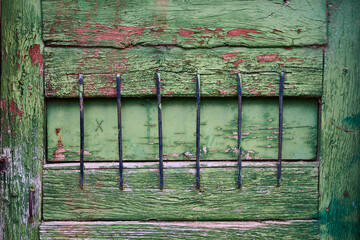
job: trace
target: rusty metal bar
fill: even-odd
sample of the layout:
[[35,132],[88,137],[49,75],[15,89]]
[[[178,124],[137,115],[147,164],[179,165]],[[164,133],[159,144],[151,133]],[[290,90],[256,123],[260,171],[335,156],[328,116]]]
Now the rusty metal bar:
[[29,199],[29,218],[31,222],[33,219],[33,211],[34,205],[33,207],[34,203],[33,205],[34,191],[36,191],[32,188],[30,188]]
[[278,154],[277,173],[277,184],[279,187],[281,179],[282,161],[282,145],[283,125],[283,100],[284,80],[284,72],[281,72],[280,79],[279,99],[279,126],[278,145]]
[[160,189],[163,189],[164,182],[163,173],[163,145],[162,126],[162,120],[161,97],[160,78],[160,74],[158,73],[156,73],[156,84],[157,90],[158,110],[158,128],[159,148],[159,164],[160,184]]
[[196,91],[197,109],[196,130],[196,187],[199,188],[200,188],[200,76],[201,75],[197,74],[196,81]]
[[80,110],[80,186],[83,187],[84,177],[84,120],[83,94],[83,76],[84,75],[80,74],[79,79],[79,90]]
[[123,170],[123,163],[122,144],[122,129],[121,110],[121,81],[120,74],[117,74],[116,78],[117,88],[117,109],[118,129],[118,143],[119,163],[119,177],[120,189],[124,189]]
[[241,177],[242,164],[241,155],[241,134],[242,116],[242,95],[241,78],[241,74],[238,74],[237,76],[238,81],[237,86],[238,84],[238,188],[240,188],[242,186]]

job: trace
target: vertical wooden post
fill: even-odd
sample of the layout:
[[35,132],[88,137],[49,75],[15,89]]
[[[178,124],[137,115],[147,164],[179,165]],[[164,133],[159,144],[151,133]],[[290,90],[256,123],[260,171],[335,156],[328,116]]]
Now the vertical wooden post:
[[1,140],[0,153],[8,162],[8,168],[0,176],[0,239],[38,239],[38,228],[41,216],[41,170],[44,157],[44,111],[43,72],[41,8],[40,0],[6,0],[2,2],[1,13],[1,52],[1,96],[0,100],[1,128]]
[[334,0],[329,2],[328,8],[329,12],[329,24],[328,29],[329,41],[325,53],[325,59],[321,138],[320,207],[319,205],[321,239],[358,239],[360,235],[360,187],[359,183],[360,175],[360,53],[360,0]]

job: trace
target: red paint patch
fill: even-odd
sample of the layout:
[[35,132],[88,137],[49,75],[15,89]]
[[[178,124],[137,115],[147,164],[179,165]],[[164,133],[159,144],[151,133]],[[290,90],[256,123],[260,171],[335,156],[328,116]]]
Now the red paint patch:
[[249,59],[241,59],[237,60],[238,61],[231,63],[234,65],[232,66],[237,66],[242,63],[247,61]]
[[236,37],[242,35],[247,35],[249,33],[263,34],[262,32],[258,32],[258,30],[254,29],[249,29],[237,28],[239,29],[234,29],[229,31],[228,33],[227,31],[227,37]]
[[282,32],[282,31],[275,29],[273,29],[273,33]]
[[115,97],[117,96],[117,93],[116,88],[112,88],[104,87],[103,88],[99,88],[98,91],[100,93],[102,94],[100,95]]
[[218,90],[220,93],[220,95],[226,94],[227,92],[227,90],[219,89]]
[[227,53],[222,55],[220,55],[224,58],[222,59],[226,61],[234,58],[236,58],[237,54],[241,54],[241,52],[236,52],[232,53]]
[[165,95],[170,95],[175,93],[172,91],[167,91]]
[[35,45],[30,46],[29,53],[29,55],[31,59],[31,63],[39,67],[39,74],[42,75],[43,73],[43,56],[40,51],[40,46],[39,44],[35,44]]
[[192,36],[188,36],[191,34],[196,33],[193,31],[189,30],[185,30],[182,28],[180,28],[180,31],[179,29],[178,34],[184,37],[189,38],[195,38]]
[[268,54],[257,56],[257,62],[268,62],[279,61],[283,58],[278,58],[279,53],[275,53],[273,54]]
[[294,61],[298,59],[294,57],[289,57],[291,58],[286,59],[286,61]]
[[154,33],[160,33],[165,32],[163,31],[165,30],[160,28],[156,30],[152,28],[151,28],[151,32]]
[[16,119],[16,117],[17,115],[22,117],[23,115],[24,117],[24,114],[18,107],[15,101],[14,102],[13,98],[10,104],[10,111],[12,114],[12,122],[15,123]]
[[301,30],[302,29],[297,29],[297,33],[300,34]]

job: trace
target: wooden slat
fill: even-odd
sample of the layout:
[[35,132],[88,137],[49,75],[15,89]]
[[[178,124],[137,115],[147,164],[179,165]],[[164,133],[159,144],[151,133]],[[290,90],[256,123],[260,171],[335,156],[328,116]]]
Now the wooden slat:
[[42,5],[42,10],[44,27],[43,31],[44,39],[48,44],[57,45],[108,46],[122,48],[139,44],[172,44],[187,47],[208,47],[229,45],[234,46],[292,46],[322,44],[326,44],[326,5],[325,0],[302,0],[290,1],[290,5],[284,4],[283,0],[268,1],[264,0],[252,1],[242,1],[224,0],[220,3],[214,0],[194,0],[190,1],[166,0],[137,0],[127,1],[121,0],[113,1],[97,0],[93,1],[69,0],[43,0]]
[[[203,98],[201,105],[201,160],[211,160],[237,159],[237,98]],[[256,99],[244,99],[243,104],[242,139],[242,159],[276,159],[278,152],[278,100],[274,98],[270,99],[254,98]],[[123,99],[122,104],[123,140],[123,156],[126,160],[149,160],[156,161],[158,154],[157,104],[156,99]],[[85,122],[85,153],[84,160],[89,161],[118,161],[117,124],[116,99],[87,99],[84,106]],[[195,158],[196,99],[190,99],[164,98],[162,102],[164,160],[190,160]],[[284,105],[283,154],[283,159],[314,159],[316,155],[317,135],[317,101],[309,99],[294,99],[286,98]],[[80,138],[79,125],[79,105],[78,100],[69,100],[48,100],[47,115],[47,158],[49,162],[58,162],[79,161]]]
[[57,239],[118,239],[170,239],[168,238],[195,239],[268,239],[319,239],[318,221],[294,220],[292,221],[274,221],[252,222],[157,222],[125,222],[121,221],[113,222],[75,222],[71,221],[63,222],[45,222],[40,225],[40,239],[46,240]]
[[307,164],[296,163],[297,167],[284,162],[282,176],[282,183],[281,187],[276,187],[276,168],[267,164],[257,163],[255,167],[247,167],[245,164],[242,171],[243,189],[237,189],[237,172],[236,161],[223,164],[202,163],[201,176],[201,190],[195,188],[195,169],[182,166],[177,168],[168,167],[168,165],[175,165],[179,163],[166,163],[164,171],[165,186],[164,190],[160,190],[158,184],[158,172],[156,168],[142,168],[140,163],[136,168],[128,168],[126,162],[124,172],[125,190],[119,190],[118,169],[107,169],[100,166],[92,169],[91,165],[85,164],[85,171],[84,188],[80,190],[79,181],[79,170],[70,170],[67,165],[62,171],[59,163],[55,170],[45,166],[43,177],[43,217],[45,221],[54,220],[147,220],[151,219],[162,220],[215,220],[220,221],[231,220],[302,219],[312,219],[317,218],[318,195],[318,165],[309,168]]
[[116,73],[122,73],[122,96],[141,96],[156,95],[154,75],[157,70],[161,75],[161,90],[163,95],[172,96],[195,96],[195,88],[194,77],[198,72],[201,76],[201,96],[236,96],[236,89],[237,83],[236,72],[242,72],[243,96],[277,96],[279,91],[279,76],[281,71],[286,71],[284,96],[321,96],[322,86],[323,50],[319,48],[295,48],[291,49],[277,48],[258,48],[254,49],[242,48],[235,48],[197,49],[185,50],[180,48],[168,47],[153,48],[149,47],[140,47],[121,50],[102,48],[45,48],[45,92],[47,97],[73,97],[78,96],[78,74],[84,74],[84,97],[116,97],[116,84],[115,77]]

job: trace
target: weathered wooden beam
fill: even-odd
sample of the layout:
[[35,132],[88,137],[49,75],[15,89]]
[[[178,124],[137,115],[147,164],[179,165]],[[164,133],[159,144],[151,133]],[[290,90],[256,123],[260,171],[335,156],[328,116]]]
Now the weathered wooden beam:
[[[43,58],[42,54],[43,50],[40,0],[16,0],[12,1],[1,1],[1,88],[0,109],[1,119],[0,156],[7,160],[7,170],[1,174],[0,181],[0,239],[38,239],[38,227],[41,216],[41,182],[42,162],[44,158],[44,119]],[[29,198],[32,191],[33,199]],[[31,206],[31,199],[34,205]]]
[[279,46],[295,46],[321,44],[326,44],[326,5],[325,0],[298,0],[285,4],[283,0],[269,1],[264,0],[252,1],[239,1],[225,0],[220,3],[214,0],[178,1],[174,0],[168,1],[144,0],[122,1],[108,1],[98,0],[94,1],[66,0],[43,0],[42,6],[44,29],[44,39],[47,44],[56,45],[99,46],[108,46],[120,48],[141,44],[146,45],[171,44],[186,47],[241,46],[266,46],[270,47]]
[[163,96],[195,96],[195,74],[201,74],[201,96],[236,96],[237,77],[235,73],[242,72],[242,78],[243,96],[277,96],[279,91],[279,78],[281,70],[285,72],[285,83],[284,96],[322,96],[323,50],[319,48],[295,48],[291,49],[277,48],[231,48],[227,47],[211,49],[195,49],[187,50],[171,47],[138,47],[120,50],[105,48],[45,48],[45,58],[46,62],[45,71],[45,92],[47,97],[76,97],[78,93],[78,74],[84,74],[84,91],[85,97],[116,97],[116,74],[120,72],[122,80],[122,96],[155,96],[156,90],[154,75],[156,71],[161,72],[161,90]]
[[76,222],[72,221],[60,222],[45,222],[40,225],[40,235],[42,240],[78,238],[85,239],[93,238],[100,239],[127,239],[132,238],[161,239],[177,238],[186,239],[259,239],[267,238],[268,239],[312,239],[314,240],[319,238],[318,222],[310,220],[293,220],[289,221],[272,221],[250,222],[236,222],[232,221],[220,222],[147,222],[141,222],[133,221],[129,222],[123,221],[107,222]]
[[283,163],[282,183],[281,187],[276,187],[276,168],[275,163],[254,163],[244,164],[242,171],[243,179],[243,185],[241,189],[237,189],[237,161],[221,163],[203,162],[201,166],[201,190],[195,188],[196,181],[194,163],[174,163],[164,162],[164,190],[158,189],[159,174],[156,164],[152,163],[154,167],[146,168],[140,163],[124,163],[124,191],[119,188],[118,175],[118,163],[106,164],[85,163],[85,177],[83,190],[79,185],[79,169],[78,164],[67,165],[57,164],[53,167],[46,165],[43,177],[43,217],[45,221],[54,220],[147,220],[151,219],[162,220],[210,220],[223,221],[239,220],[294,219],[312,219],[317,218],[318,196],[318,168],[317,163]]
[[360,2],[356,0],[343,1],[339,0],[329,1],[329,44],[326,50],[324,76],[324,89],[321,134],[321,156],[320,207],[321,239],[359,239],[360,233],[360,187],[359,183],[360,175],[360,59]]
[[[200,140],[201,160],[212,160],[237,159],[237,98],[222,98],[221,100],[213,98],[203,98],[201,106],[201,132]],[[276,159],[278,154],[278,99],[249,98],[243,100],[242,143],[242,156],[244,160],[257,159]],[[123,157],[124,161],[145,160],[156,161],[158,157],[157,104],[156,99],[143,99],[129,98],[122,100]],[[196,152],[196,99],[163,98],[162,103],[164,160],[194,160]],[[317,134],[317,101],[312,99],[297,99],[285,98],[284,103],[283,142],[283,159],[310,160],[316,158]],[[116,99],[85,99],[84,111],[85,117],[85,161],[119,161],[118,148]],[[79,161],[80,141],[78,100],[65,99],[48,101],[47,106],[47,161],[52,162],[60,162]]]

